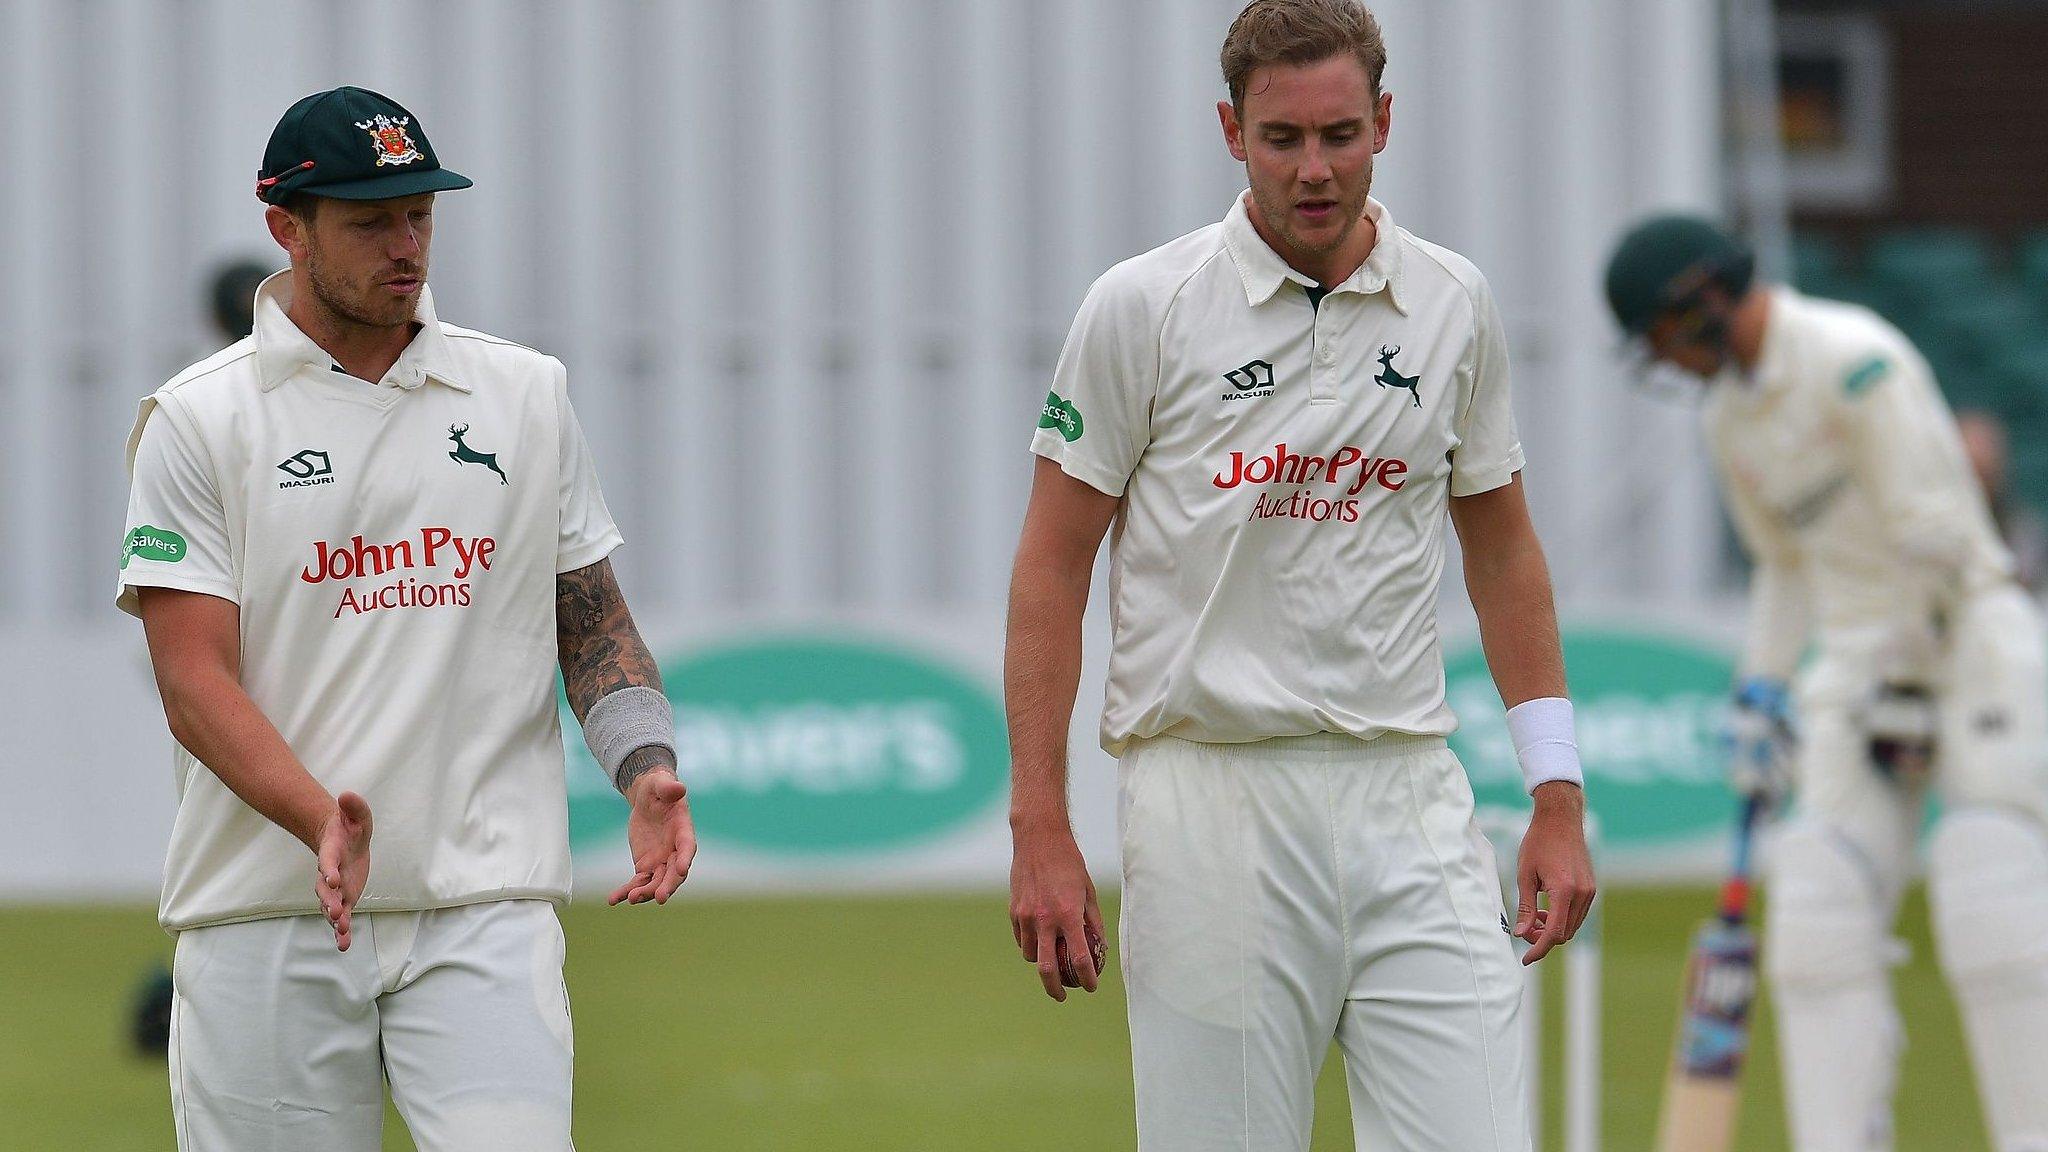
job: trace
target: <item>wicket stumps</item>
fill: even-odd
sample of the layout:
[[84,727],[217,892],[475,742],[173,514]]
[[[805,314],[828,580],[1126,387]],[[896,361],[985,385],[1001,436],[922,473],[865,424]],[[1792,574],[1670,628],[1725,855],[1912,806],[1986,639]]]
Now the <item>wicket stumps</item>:
[[[1600,1152],[1601,1024],[1601,911],[1597,902],[1575,938],[1552,954],[1562,961],[1564,1041],[1562,1068],[1564,1134],[1563,1152]],[[1544,1140],[1544,1095],[1543,992],[1545,963],[1524,969],[1523,1026],[1530,1058],[1527,1085],[1536,1151],[1541,1152]],[[1529,814],[1525,809],[1481,808],[1476,815],[1482,830],[1495,846],[1508,906],[1516,902],[1515,869]],[[1589,812],[1587,819],[1587,841],[1598,859],[1597,823]]]

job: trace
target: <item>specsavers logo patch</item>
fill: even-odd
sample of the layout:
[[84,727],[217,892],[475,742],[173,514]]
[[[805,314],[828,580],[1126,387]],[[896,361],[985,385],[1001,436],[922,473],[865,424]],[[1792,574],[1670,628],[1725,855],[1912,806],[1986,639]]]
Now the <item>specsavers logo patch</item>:
[[1212,484],[1219,489],[1284,485],[1297,489],[1287,494],[1259,491],[1248,520],[1279,518],[1324,522],[1357,523],[1361,514],[1361,498],[1375,491],[1398,492],[1405,488],[1409,466],[1404,459],[1368,455],[1363,448],[1345,444],[1326,456],[1296,453],[1283,441],[1272,450],[1253,456],[1241,451],[1230,451],[1227,464],[1212,477]]
[[1886,377],[1890,371],[1890,363],[1884,356],[1870,358],[1851,370],[1844,380],[1844,390],[1852,397],[1860,396]]
[[170,563],[182,562],[189,550],[186,540],[176,532],[166,529],[145,525],[130,530],[124,542],[121,566],[124,570],[131,559],[138,557],[148,560]]
[[[345,543],[314,542],[311,560],[298,575],[305,584],[345,583],[332,616],[398,609],[467,608],[473,602],[472,582],[490,570],[497,542],[490,536],[466,537],[444,527],[424,527],[414,536],[385,543],[372,542],[357,534]],[[365,584],[389,576],[396,579]]]
[[1056,392],[1048,392],[1037,427],[1057,429],[1064,440],[1070,443],[1079,439],[1083,434],[1083,419],[1075,405],[1059,396]]

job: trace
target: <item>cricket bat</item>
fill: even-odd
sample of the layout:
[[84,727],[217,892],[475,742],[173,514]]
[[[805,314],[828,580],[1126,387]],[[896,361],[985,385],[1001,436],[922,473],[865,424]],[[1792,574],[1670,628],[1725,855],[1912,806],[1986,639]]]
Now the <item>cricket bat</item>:
[[1757,943],[1748,921],[1752,837],[1764,805],[1759,797],[1745,798],[1738,823],[1733,867],[1721,890],[1718,915],[1699,926],[1687,966],[1679,1029],[1664,1095],[1656,1147],[1659,1152],[1732,1152],[1739,1111],[1741,1073],[1749,1047],[1751,1011],[1757,988]]

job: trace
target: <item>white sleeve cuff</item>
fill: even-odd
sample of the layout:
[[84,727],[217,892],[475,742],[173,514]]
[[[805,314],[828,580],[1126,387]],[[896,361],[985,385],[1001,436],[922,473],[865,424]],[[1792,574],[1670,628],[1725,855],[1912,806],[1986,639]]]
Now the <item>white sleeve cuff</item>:
[[1554,781],[1565,781],[1583,787],[1584,779],[1576,743],[1571,700],[1560,697],[1546,697],[1527,701],[1508,710],[1506,714],[1507,725],[1525,781],[1526,790],[1531,793],[1542,784]]

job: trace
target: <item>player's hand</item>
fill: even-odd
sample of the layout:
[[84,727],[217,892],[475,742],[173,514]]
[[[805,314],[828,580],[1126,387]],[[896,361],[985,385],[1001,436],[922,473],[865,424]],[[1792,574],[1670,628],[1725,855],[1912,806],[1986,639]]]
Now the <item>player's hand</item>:
[[1567,781],[1552,781],[1538,786],[1534,795],[1535,806],[1529,827],[1522,841],[1518,865],[1518,910],[1512,934],[1532,945],[1521,959],[1524,966],[1537,962],[1553,948],[1574,937],[1590,911],[1597,891],[1584,829],[1585,816],[1583,790]]
[[1790,691],[1784,681],[1763,677],[1750,677],[1738,684],[1722,739],[1729,757],[1730,785],[1739,797],[1762,799],[1767,810],[1778,808],[1790,793],[1796,736],[1791,721]]
[[1063,821],[1056,826],[1033,830],[1014,830],[1010,912],[1013,934],[1024,960],[1034,963],[1047,996],[1064,1003],[1067,988],[1078,987],[1092,993],[1097,989],[1104,952],[1103,922],[1095,889],[1071,830]]
[[1881,774],[1893,784],[1910,789],[1921,787],[1932,772],[1940,718],[1932,694],[1924,685],[1888,680],[1861,709],[1858,719],[1870,743],[1871,757]]
[[338,950],[346,952],[352,943],[352,912],[365,887],[370,868],[371,812],[365,800],[354,792],[343,792],[336,798],[335,809],[322,824],[318,836],[316,893],[324,915],[334,931]]
[[642,773],[631,785],[627,797],[632,808],[628,824],[628,840],[635,868],[633,878],[610,894],[609,904],[655,902],[663,905],[686,879],[698,849],[686,796],[686,788],[668,768],[655,768]]

